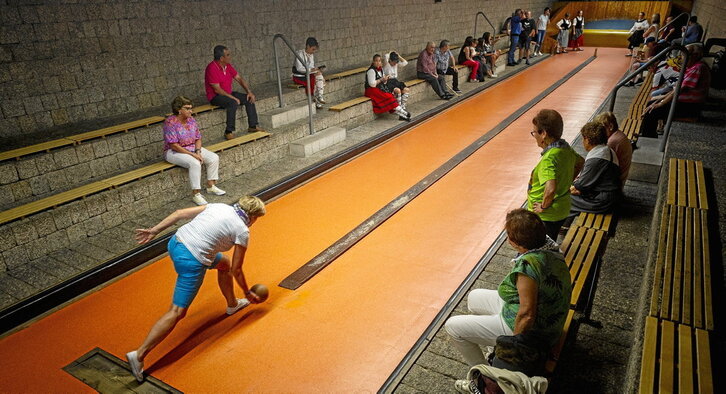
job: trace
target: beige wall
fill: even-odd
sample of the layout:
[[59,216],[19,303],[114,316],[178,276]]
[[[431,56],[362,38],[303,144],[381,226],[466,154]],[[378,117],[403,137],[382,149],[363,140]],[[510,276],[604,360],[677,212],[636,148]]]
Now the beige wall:
[[706,38],[711,38],[715,37],[722,38],[726,38],[726,26],[723,21],[726,20],[726,0],[696,0],[694,3],[692,14],[698,16],[698,21],[706,31]]
[[[316,36],[321,44],[318,58],[331,72],[366,65],[373,53],[395,48],[404,53],[416,52],[426,40],[447,38],[457,43],[473,32],[474,14],[482,9],[498,27],[515,7],[533,7],[536,17],[551,0],[521,0],[515,4],[498,0],[445,0],[438,4],[431,0],[238,0],[167,1],[163,0],[116,1],[38,0],[33,2],[6,0],[0,3],[0,138],[26,135],[89,120],[124,114],[132,114],[144,109],[167,105],[174,96],[181,94],[196,98],[203,94],[203,69],[212,57],[212,48],[217,44],[224,44],[232,50],[235,67],[254,85],[272,80],[274,65],[270,42],[275,33],[283,33],[300,47],[308,35]],[[285,79],[289,76],[291,57],[283,50],[281,68]]]

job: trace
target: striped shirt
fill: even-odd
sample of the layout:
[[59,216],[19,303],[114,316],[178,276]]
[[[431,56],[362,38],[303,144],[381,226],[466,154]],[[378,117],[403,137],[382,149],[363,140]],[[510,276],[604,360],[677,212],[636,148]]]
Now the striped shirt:
[[706,101],[710,84],[710,71],[708,67],[703,61],[699,61],[687,69],[684,75],[681,87],[682,89],[679,95],[678,101],[686,103],[703,103]]

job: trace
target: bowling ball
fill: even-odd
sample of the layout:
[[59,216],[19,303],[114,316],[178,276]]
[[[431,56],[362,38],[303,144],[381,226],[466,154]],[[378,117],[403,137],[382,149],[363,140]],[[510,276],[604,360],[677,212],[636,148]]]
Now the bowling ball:
[[269,291],[267,287],[265,285],[261,284],[254,284],[250,289],[250,291],[254,293],[260,300],[260,302],[264,302],[269,296]]

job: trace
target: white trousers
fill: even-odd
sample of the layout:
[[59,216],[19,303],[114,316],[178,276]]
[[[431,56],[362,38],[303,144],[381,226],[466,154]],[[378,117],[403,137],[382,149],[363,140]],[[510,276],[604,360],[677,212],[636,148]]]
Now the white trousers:
[[[201,189],[201,163],[195,158],[188,154],[176,152],[170,149],[166,151],[165,160],[170,163],[189,169],[189,181],[192,190],[196,190]],[[218,155],[201,147],[201,155],[207,170],[207,180],[218,180],[219,159]]]
[[445,328],[454,345],[464,357],[465,362],[471,366],[487,363],[480,346],[495,346],[497,337],[504,335],[512,335],[512,331],[503,320],[500,315],[504,302],[499,296],[497,290],[475,289],[468,294],[467,308],[473,313],[469,315],[452,316],[445,322]]

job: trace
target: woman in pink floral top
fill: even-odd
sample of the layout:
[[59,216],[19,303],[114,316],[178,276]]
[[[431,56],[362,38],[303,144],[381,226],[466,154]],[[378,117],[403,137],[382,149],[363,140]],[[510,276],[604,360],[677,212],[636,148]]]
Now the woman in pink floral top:
[[207,192],[216,195],[223,195],[227,193],[216,186],[218,178],[219,159],[218,155],[202,147],[201,135],[196,122],[192,115],[192,101],[185,97],[179,96],[172,101],[172,108],[173,114],[166,119],[163,126],[164,140],[164,159],[170,163],[189,169],[189,179],[192,190],[193,200],[197,205],[204,205],[208,203],[201,193],[201,166],[205,163],[207,170]]

